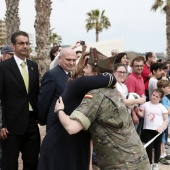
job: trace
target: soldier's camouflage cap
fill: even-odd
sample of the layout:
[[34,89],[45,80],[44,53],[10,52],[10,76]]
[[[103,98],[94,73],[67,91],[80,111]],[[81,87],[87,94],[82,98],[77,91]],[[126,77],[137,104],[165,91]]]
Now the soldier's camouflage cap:
[[90,54],[89,58],[88,63],[89,64],[96,67],[98,69],[100,69],[100,72],[113,72],[114,64],[113,65],[114,61],[114,57],[108,57],[103,54],[100,52],[95,49],[97,48],[90,48]]

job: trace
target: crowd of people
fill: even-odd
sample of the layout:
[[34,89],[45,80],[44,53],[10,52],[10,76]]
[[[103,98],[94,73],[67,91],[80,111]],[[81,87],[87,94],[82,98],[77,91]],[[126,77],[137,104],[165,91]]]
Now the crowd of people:
[[[2,113],[0,115],[0,124],[1,128],[0,133],[1,142],[0,157],[0,168],[3,170],[18,170],[18,161],[19,153],[22,152],[23,170],[91,170],[97,168],[103,170],[125,169],[130,170],[134,169],[145,170],[159,170],[158,162],[169,165],[170,155],[167,155],[166,148],[169,145],[168,140],[168,125],[170,121],[170,83],[169,79],[170,62],[162,62],[158,61],[155,52],[147,52],[145,56],[137,56],[131,61],[126,52],[120,52],[115,49],[111,51],[111,57],[107,57],[94,48],[87,51],[85,46],[79,41],[70,47],[64,48],[60,46],[53,47],[50,52],[51,63],[48,71],[44,74],[40,86],[39,82],[38,65],[34,62],[27,58],[29,47],[29,37],[27,32],[19,31],[12,34],[11,39],[11,45],[4,46],[1,52],[3,56],[0,63],[0,109]],[[46,125],[46,134],[41,144],[38,124],[42,126]],[[131,93],[135,93],[140,97],[131,99],[126,96]],[[144,145],[154,138],[156,139],[145,148]],[[75,51],[77,46],[82,46],[82,50]],[[153,147],[154,149],[154,160],[152,155]]]

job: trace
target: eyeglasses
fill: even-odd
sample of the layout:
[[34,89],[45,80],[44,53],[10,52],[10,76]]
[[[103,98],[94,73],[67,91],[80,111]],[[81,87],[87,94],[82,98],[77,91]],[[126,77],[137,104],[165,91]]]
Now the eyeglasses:
[[25,46],[23,45],[29,46],[32,44],[28,42],[18,42],[16,44],[20,45],[21,46]]
[[127,74],[127,72],[119,71],[115,71],[119,74],[123,74],[123,75]]
[[141,68],[145,65],[135,65],[132,67],[141,67]]

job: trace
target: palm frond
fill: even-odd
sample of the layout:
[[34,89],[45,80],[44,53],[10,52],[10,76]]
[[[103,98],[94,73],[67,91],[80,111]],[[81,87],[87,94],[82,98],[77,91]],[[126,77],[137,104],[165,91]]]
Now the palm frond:
[[97,30],[96,31],[96,33],[102,32],[104,28],[107,29],[111,26],[111,24],[108,18],[108,17],[105,16],[104,13],[105,15],[105,10],[101,11],[101,12],[97,9],[93,9],[95,10],[92,10],[86,14],[87,16],[86,21],[85,19],[86,25],[85,25],[87,32],[93,29]]
[[162,0],[155,0],[155,3],[152,5],[151,10],[155,11],[159,8],[162,8],[164,4],[164,1]]

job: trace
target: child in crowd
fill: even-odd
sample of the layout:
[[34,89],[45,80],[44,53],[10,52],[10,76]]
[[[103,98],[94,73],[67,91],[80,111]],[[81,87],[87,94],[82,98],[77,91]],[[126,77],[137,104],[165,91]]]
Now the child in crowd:
[[[165,107],[168,111],[168,114],[170,114],[170,101],[166,95],[170,94],[170,82],[166,80],[159,80],[157,84],[158,88],[161,88],[164,92],[164,97],[163,97],[161,102]],[[161,146],[161,151],[160,162],[165,165],[170,165],[167,160],[170,160],[170,156],[168,155],[166,155],[165,149],[165,145],[167,141],[168,137],[168,126],[163,133],[162,141]]]
[[[142,108],[142,112],[138,112],[139,116],[144,117],[143,133],[142,138],[142,142],[146,143],[156,136],[156,135],[160,133],[167,127],[168,123],[168,111],[160,102],[163,97],[164,97],[164,93],[163,90],[158,88],[154,90],[151,96],[151,101],[149,101],[143,104],[141,110]],[[154,170],[158,170],[158,164],[160,156],[160,151],[162,139],[162,134],[160,134],[146,149],[151,166],[151,169]],[[154,163],[152,163],[152,150],[154,147],[154,152],[155,154],[154,159]]]
[[150,100],[153,90],[157,88],[157,83],[159,78],[160,79],[162,76],[163,72],[162,68],[162,64],[160,63],[153,63],[152,65],[151,63],[150,70],[152,74],[152,76],[149,80],[148,88],[149,92],[149,100]]

